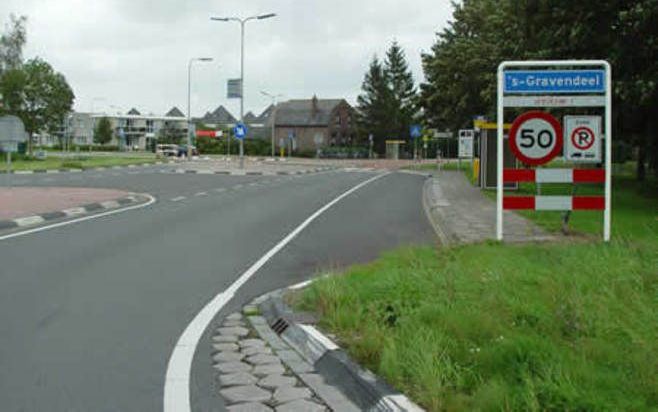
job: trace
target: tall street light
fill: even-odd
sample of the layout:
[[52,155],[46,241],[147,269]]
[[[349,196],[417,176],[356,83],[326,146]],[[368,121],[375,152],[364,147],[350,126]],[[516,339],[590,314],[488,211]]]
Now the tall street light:
[[[244,47],[245,25],[248,21],[255,20],[262,20],[275,17],[276,13],[269,13],[245,18],[231,17],[211,17],[211,20],[216,21],[225,22],[234,21],[240,23],[241,29],[241,64],[240,87],[240,122],[244,123]],[[240,161],[240,169],[244,168],[244,138],[240,140],[240,147],[239,151]]]
[[261,95],[262,94],[272,99],[272,111],[271,116],[272,120],[271,143],[271,154],[272,158],[275,158],[275,127],[276,123],[277,105],[277,100],[284,96],[281,94],[271,94],[265,91],[261,91]]
[[187,113],[188,117],[187,138],[187,157],[188,161],[191,160],[192,155],[191,142],[192,144],[191,131],[192,127],[191,104],[191,72],[192,66],[194,62],[210,62],[214,59],[207,57],[198,57],[196,58],[191,58],[188,63],[188,86]]

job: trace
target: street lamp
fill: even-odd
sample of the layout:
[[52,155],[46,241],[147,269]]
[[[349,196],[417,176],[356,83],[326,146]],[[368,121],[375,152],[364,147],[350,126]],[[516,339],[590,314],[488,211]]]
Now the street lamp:
[[192,151],[191,150],[191,131],[192,127],[191,108],[191,74],[192,64],[195,62],[210,62],[214,59],[207,57],[198,57],[196,58],[191,58],[188,63],[188,88],[187,111],[188,118],[187,137],[187,157],[188,161],[191,160]]
[[[241,29],[241,54],[240,97],[240,122],[244,123],[244,47],[245,25],[248,21],[255,20],[262,20],[275,17],[276,13],[270,13],[253,16],[247,18],[229,17],[211,17],[211,20],[216,21],[225,22],[234,21],[240,23]],[[244,139],[240,139],[240,147],[239,151],[240,159],[240,169],[244,168]]]
[[261,91],[261,95],[262,94],[270,98],[271,98],[273,107],[272,112],[272,120],[271,143],[271,155],[273,159],[275,156],[275,127],[276,123],[277,105],[277,99],[284,96],[281,94],[276,94],[278,95],[271,94],[265,91]]

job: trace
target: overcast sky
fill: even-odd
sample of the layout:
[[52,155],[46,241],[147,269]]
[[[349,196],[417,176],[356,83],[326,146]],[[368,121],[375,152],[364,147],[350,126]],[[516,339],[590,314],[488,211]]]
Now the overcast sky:
[[320,98],[346,98],[353,103],[359,93],[364,73],[373,54],[382,55],[392,40],[397,39],[404,49],[417,83],[422,79],[420,52],[429,50],[435,39],[435,33],[445,26],[452,12],[449,0],[150,0],[1,0],[0,17],[4,26],[10,13],[28,15],[28,42],[24,57],[41,56],[65,75],[76,96],[75,109],[81,111],[126,111],[135,106],[143,113],[161,114],[176,105],[185,113],[187,102],[187,62],[190,57],[205,56],[216,58],[214,62],[194,64],[192,80],[192,114],[198,116],[223,104],[237,117],[239,113],[239,100],[226,99],[226,78],[239,78],[239,23],[210,22],[210,16],[245,16],[273,12],[278,14],[276,18],[247,23],[245,49],[245,112],[253,109],[258,115],[270,101],[259,93],[263,90],[285,95],[285,99],[310,98],[314,93]]

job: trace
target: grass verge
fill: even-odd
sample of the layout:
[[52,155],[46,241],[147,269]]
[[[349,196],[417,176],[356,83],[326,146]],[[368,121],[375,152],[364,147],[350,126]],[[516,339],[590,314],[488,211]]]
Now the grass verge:
[[[350,355],[431,411],[490,410],[658,410],[658,239],[658,198],[655,193],[640,193],[628,182],[617,186],[614,199],[613,241],[607,245],[597,242],[572,242],[545,244],[505,245],[493,242],[452,248],[410,247],[387,253],[371,264],[351,267],[344,273],[318,280],[298,298],[298,308],[319,313],[321,327],[334,333]],[[577,226],[584,232],[595,233],[600,224],[598,213],[581,217]]]
[[[12,169],[17,171],[32,170],[74,169],[86,169],[100,167],[124,166],[137,164],[152,163],[156,162],[155,155],[147,156],[103,156],[93,157],[81,155],[80,156],[62,157],[49,157],[43,160],[29,159],[19,159],[12,162]],[[0,170],[4,171],[3,166]]]

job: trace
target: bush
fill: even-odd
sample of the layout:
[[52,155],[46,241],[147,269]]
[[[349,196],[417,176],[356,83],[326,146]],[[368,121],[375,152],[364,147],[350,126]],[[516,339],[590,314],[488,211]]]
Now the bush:
[[[227,154],[227,145],[226,138],[221,138],[219,139],[207,137],[198,137],[196,140],[196,146],[200,154]],[[252,156],[266,156],[270,154],[271,149],[270,142],[263,140],[256,139],[252,140],[245,140],[244,147],[245,155]],[[239,154],[239,141],[234,139],[230,144],[231,154],[235,155]]]
[[66,169],[83,169],[82,163],[79,161],[63,161],[61,164],[61,168]]

